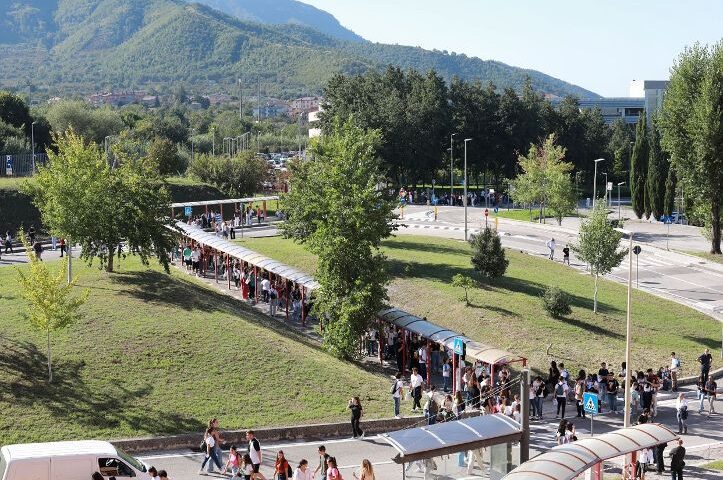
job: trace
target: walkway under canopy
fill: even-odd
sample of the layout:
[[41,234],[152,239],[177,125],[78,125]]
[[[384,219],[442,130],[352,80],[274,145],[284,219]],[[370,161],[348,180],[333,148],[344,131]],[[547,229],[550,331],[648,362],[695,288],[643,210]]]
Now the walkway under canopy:
[[570,480],[576,478],[581,474],[592,467],[610,459],[676,440],[679,436],[663,425],[651,423],[647,423],[584,439],[572,443],[560,445],[522,464],[505,476],[503,480],[516,480],[520,479],[535,480]]

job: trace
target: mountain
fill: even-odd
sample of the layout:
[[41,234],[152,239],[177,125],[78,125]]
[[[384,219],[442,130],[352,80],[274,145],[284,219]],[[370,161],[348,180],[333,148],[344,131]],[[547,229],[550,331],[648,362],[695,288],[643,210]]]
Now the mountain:
[[342,26],[334,16],[313,6],[294,0],[187,0],[203,4],[242,20],[274,25],[293,24],[308,27],[336,39],[358,42],[365,41],[360,36]]
[[165,89],[181,83],[191,91],[235,91],[236,79],[241,77],[249,89],[259,81],[267,95],[288,97],[321,92],[329,78],[339,72],[354,74],[392,64],[424,71],[434,67],[445,79],[455,75],[468,80],[490,81],[499,87],[521,88],[527,76],[538,91],[561,96],[572,94],[582,98],[597,97],[594,93],[536,71],[520,69],[497,62],[411,47],[342,40],[297,23],[274,25],[243,20],[201,4],[190,4],[180,0],[0,0],[0,87],[45,91],[47,95],[85,93],[102,89],[153,88]]

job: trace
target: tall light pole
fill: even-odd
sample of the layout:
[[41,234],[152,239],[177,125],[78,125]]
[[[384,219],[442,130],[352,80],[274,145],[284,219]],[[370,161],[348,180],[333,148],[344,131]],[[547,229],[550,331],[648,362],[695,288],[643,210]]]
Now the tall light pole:
[[624,427],[627,428],[631,426],[631,372],[635,371],[631,367],[632,320],[631,316],[632,312],[632,266],[633,246],[633,232],[621,229],[615,229],[618,231],[629,236],[629,253],[628,251],[629,262],[627,300],[626,333],[626,343],[625,360],[626,364],[625,371],[625,396],[624,419]]
[[453,140],[457,133],[452,133],[450,136],[450,203],[449,201],[450,206],[453,205]]
[[36,161],[35,163],[36,158],[35,153],[34,132],[34,127],[37,122],[38,121],[33,121],[31,125],[31,137],[32,159],[32,170],[34,175],[36,168]]
[[607,172],[603,172],[603,175],[605,175],[605,190],[604,188],[605,194],[605,203],[606,207],[609,207],[607,184],[608,184],[608,176]]
[[211,129],[212,135],[212,155],[215,156],[215,127],[214,125]]
[[239,95],[239,116],[240,120],[243,120],[243,94],[242,79],[238,77],[237,83],[238,81]]
[[463,198],[465,224],[464,235],[465,241],[469,240],[468,239],[468,228],[467,205],[468,201],[467,196],[467,143],[473,139],[471,138],[465,138],[464,141],[464,200]]
[[624,186],[626,182],[622,181],[624,182],[621,182],[617,183],[618,191],[618,219],[619,223],[621,219],[621,207],[620,192],[620,188],[623,184]]
[[598,163],[605,160],[603,158],[599,158],[599,159],[594,160],[595,167],[594,168],[594,177],[593,198],[593,210],[596,204],[596,197],[597,193],[596,190],[597,170]]

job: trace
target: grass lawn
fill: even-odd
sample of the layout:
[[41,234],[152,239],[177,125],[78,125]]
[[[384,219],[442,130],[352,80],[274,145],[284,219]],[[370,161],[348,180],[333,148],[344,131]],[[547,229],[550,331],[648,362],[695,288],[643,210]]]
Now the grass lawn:
[[[469,246],[465,242],[431,237],[400,235],[384,242],[383,249],[388,258],[393,280],[389,290],[391,304],[481,341],[529,357],[533,369],[545,369],[550,359],[563,360],[569,370],[598,368],[601,361],[612,363],[616,371],[624,359],[626,288],[613,282],[601,280],[598,315],[592,313],[593,278],[563,265],[510,250],[506,251],[510,264],[506,276],[472,292],[470,296],[471,306],[467,307],[462,300],[463,292],[450,286],[451,278],[458,273],[472,275]],[[671,350],[678,352],[682,359],[685,375],[694,374],[697,357],[704,347],[719,348],[720,326],[717,321],[694,310],[635,290],[633,296],[633,319],[634,323],[633,368],[657,368],[667,364]],[[276,237],[272,238],[236,240],[247,247],[311,273],[316,269],[316,258],[291,241]],[[549,318],[541,307],[540,297],[546,285],[557,285],[571,296],[572,314],[562,319]],[[545,355],[550,342],[552,358]]]
[[723,460],[717,460],[710,463],[701,466],[704,468],[715,470],[723,471]]
[[[526,209],[518,210],[509,210],[500,208],[497,214],[490,212],[490,216],[492,219],[495,215],[501,218],[511,219],[521,221],[528,221],[526,222],[534,221],[538,221],[540,217],[539,213],[539,209],[533,209],[532,214],[532,221],[530,215],[530,211]],[[546,215],[546,218],[552,219],[553,217]]]
[[714,255],[710,253],[706,252],[694,251],[689,251],[685,253],[692,255],[697,256],[709,261],[718,263],[723,264],[723,255]]
[[30,179],[30,177],[0,177],[0,190],[6,189],[11,190],[19,190],[21,182],[25,181]]
[[83,308],[84,320],[53,336],[52,344],[55,378],[52,384],[47,383],[45,336],[32,330],[23,316],[24,307],[13,267],[0,268],[0,398],[0,444],[68,439],[111,438],[201,431],[208,419],[217,415],[225,429],[347,420],[346,402],[351,395],[360,395],[369,417],[389,416],[388,379],[379,373],[334,359],[304,338],[286,330],[237,301],[209,289],[174,268],[169,276],[156,267],[146,268],[133,258],[121,262],[119,273],[109,275],[96,268],[74,264],[80,286],[91,290],[89,301]]

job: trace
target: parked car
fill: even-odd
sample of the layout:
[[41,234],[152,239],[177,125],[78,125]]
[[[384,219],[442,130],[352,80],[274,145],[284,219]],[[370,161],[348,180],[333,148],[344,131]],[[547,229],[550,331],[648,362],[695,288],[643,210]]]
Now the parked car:
[[130,477],[145,478],[148,466],[110,443],[103,441],[87,440],[89,441],[71,441],[7,445],[0,448],[0,480],[82,480],[101,479],[108,480],[112,478]]

